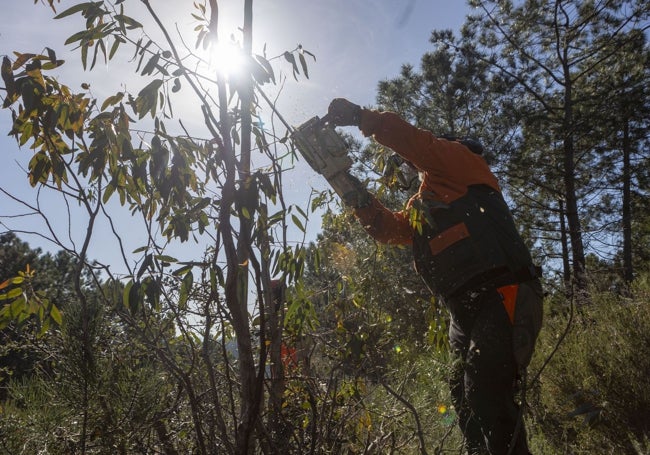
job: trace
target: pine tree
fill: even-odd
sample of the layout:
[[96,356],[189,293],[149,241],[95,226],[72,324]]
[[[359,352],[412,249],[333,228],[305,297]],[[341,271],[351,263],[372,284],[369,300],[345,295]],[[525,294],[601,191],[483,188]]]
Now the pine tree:
[[601,107],[594,102],[589,82],[596,73],[613,65],[619,57],[619,52],[631,38],[626,30],[639,27],[650,13],[648,3],[631,0],[626,1],[586,2],[567,0],[546,1],[530,0],[516,5],[511,1],[493,1],[473,0],[470,4],[480,11],[470,18],[464,29],[465,36],[480,43],[479,50],[490,64],[492,71],[504,80],[511,89],[509,96],[517,101],[514,106],[521,122],[517,133],[522,136],[522,149],[515,153],[530,155],[531,160],[509,157],[514,164],[511,172],[519,174],[526,198],[533,196],[530,213],[538,212],[541,219],[552,220],[560,227],[561,210],[548,210],[554,196],[564,207],[571,259],[571,273],[578,292],[586,289],[585,264],[585,245],[593,245],[585,233],[595,230],[588,209],[593,202],[592,191],[593,170],[600,160],[597,148],[603,138],[595,136],[591,123]]

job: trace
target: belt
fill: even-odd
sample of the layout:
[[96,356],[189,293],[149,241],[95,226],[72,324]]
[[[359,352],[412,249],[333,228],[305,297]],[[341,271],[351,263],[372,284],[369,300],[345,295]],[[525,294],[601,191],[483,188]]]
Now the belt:
[[494,289],[508,285],[524,283],[542,277],[542,267],[531,264],[514,272],[510,271],[507,267],[502,267],[488,271],[472,278],[451,294],[455,296],[468,292],[481,291],[490,288]]

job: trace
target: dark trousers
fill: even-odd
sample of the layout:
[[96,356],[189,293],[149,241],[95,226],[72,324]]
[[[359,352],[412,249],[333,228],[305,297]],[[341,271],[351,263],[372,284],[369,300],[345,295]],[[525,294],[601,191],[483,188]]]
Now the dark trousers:
[[[513,339],[525,339],[526,365],[530,357],[541,323],[542,296],[539,281],[519,285],[514,325],[510,320],[503,304],[502,297],[495,288],[476,292],[467,292],[445,301],[451,315],[451,321],[449,334],[451,350],[454,360],[450,382],[452,400],[457,412],[460,427],[465,437],[465,443],[469,454],[507,455],[520,416],[519,407],[515,401],[516,380],[520,367],[515,359],[515,350],[521,351],[522,345],[513,347]],[[514,448],[511,453],[515,455],[529,455],[523,420],[518,429]],[[513,338],[513,327],[517,327]]]

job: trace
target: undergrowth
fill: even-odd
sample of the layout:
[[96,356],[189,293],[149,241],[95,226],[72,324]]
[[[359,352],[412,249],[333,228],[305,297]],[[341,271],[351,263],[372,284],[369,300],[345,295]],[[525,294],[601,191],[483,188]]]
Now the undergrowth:
[[531,450],[536,454],[626,454],[641,455],[650,453],[650,390],[647,385],[650,374],[650,281],[646,275],[635,282],[626,298],[614,292],[591,292],[589,304],[574,306],[573,315],[567,336],[561,339],[570,318],[569,301],[564,307],[564,311],[558,312],[556,308],[549,308],[530,373],[531,378],[561,340],[559,347],[529,393],[529,431],[531,438]]

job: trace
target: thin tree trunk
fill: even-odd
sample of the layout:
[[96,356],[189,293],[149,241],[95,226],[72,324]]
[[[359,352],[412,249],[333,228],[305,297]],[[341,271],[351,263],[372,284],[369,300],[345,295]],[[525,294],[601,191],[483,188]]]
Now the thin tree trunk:
[[576,291],[581,292],[586,290],[585,265],[585,258],[582,237],[581,222],[579,216],[575,180],[575,175],[574,158],[575,154],[572,137],[565,138],[564,157],[564,175],[565,197],[567,206],[566,212],[571,251],[574,284],[576,285]]
[[[240,326],[237,341],[239,352],[242,404],[239,426],[236,443],[237,454],[245,455],[250,452],[250,445],[260,405],[262,388],[256,386],[257,371],[254,364],[251,334],[248,325],[248,263],[251,246],[251,237],[253,209],[249,204],[258,198],[257,193],[252,185],[250,171],[252,117],[251,113],[253,96],[252,74],[247,70],[245,74],[246,80],[240,82],[244,88],[239,94],[241,109],[241,154],[239,164],[239,198],[236,202],[246,208],[249,216],[241,214],[239,218],[240,228],[237,246],[238,272],[238,297],[241,322],[246,321],[246,326]],[[253,0],[244,0],[243,51],[246,58],[250,57],[252,53],[252,38]],[[265,368],[261,363],[258,368]]]
[[563,200],[561,198],[558,203],[559,205],[560,228],[561,240],[561,248],[563,267],[563,280],[567,293],[570,288],[571,276],[571,267],[569,257],[568,234],[566,224],[566,214]]
[[578,202],[576,186],[575,151],[574,137],[573,92],[571,73],[568,63],[567,50],[566,48],[562,59],[565,85],[564,90],[563,146],[564,158],[563,162],[564,188],[566,204],[567,219],[572,256],[573,278],[578,295],[583,295],[586,290],[585,263],[585,256],[582,235],[582,231],[578,208]]
[[630,162],[631,148],[629,133],[629,120],[626,119],[623,132],[623,201],[622,206],[623,242],[623,263],[624,279],[627,284],[631,283],[634,277],[632,257],[632,231],[631,220],[632,216],[631,205],[631,166]]
[[[284,360],[282,356],[282,332],[283,320],[282,316],[285,290],[283,281],[274,281],[271,286],[273,297],[267,310],[269,331],[270,348],[269,352],[271,363],[271,384],[268,397],[270,411],[269,424],[274,450],[282,452],[287,450],[288,435],[284,426],[282,406],[284,398],[285,386],[285,377]],[[286,349],[294,348],[290,346]]]

